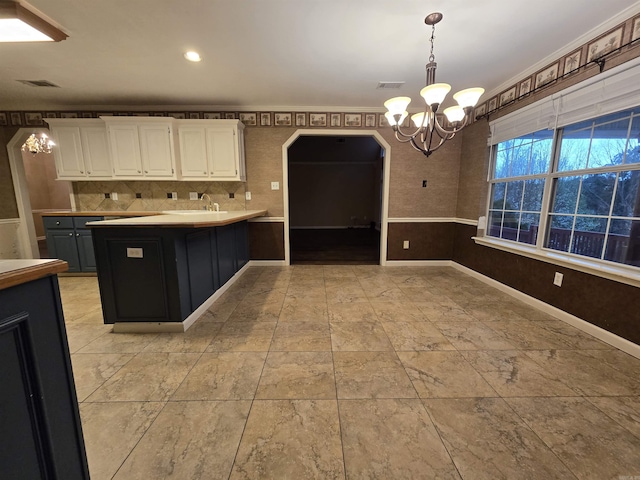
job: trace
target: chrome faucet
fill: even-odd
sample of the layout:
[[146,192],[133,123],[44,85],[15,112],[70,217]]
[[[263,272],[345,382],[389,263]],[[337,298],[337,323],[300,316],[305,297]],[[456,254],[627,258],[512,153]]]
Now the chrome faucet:
[[[213,208],[212,201],[209,195],[205,193],[203,193],[200,198],[201,201],[204,201],[206,196],[208,203],[206,206],[206,210],[209,211],[213,211]],[[218,206],[218,204],[214,204],[217,206]]]

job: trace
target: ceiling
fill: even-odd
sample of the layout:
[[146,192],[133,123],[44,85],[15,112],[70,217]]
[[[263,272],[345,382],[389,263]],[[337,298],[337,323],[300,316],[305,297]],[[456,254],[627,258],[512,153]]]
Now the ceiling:
[[[59,43],[0,43],[0,110],[101,109],[125,107],[129,110],[157,109],[300,110],[383,111],[382,104],[389,96],[412,95],[417,106],[418,92],[424,85],[424,65],[428,61],[430,28],[423,23],[425,15],[438,10],[445,17],[436,27],[435,53],[438,64],[438,81],[451,83],[454,91],[475,85],[486,88],[485,99],[537,69],[640,11],[640,2],[627,0],[471,0],[394,1],[388,0],[32,0],[28,3],[58,24],[70,37]],[[379,81],[406,81],[400,90],[376,90]],[[27,86],[16,80],[48,80],[61,88]],[[204,57],[201,63],[186,62],[182,53],[193,48]]]

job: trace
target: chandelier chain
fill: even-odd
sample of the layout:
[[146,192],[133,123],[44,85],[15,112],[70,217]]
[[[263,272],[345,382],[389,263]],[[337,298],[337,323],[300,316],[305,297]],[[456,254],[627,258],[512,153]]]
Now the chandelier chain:
[[435,60],[434,50],[435,30],[435,25],[432,25],[432,33],[430,38],[431,48],[430,46],[430,51],[429,62],[434,62]]

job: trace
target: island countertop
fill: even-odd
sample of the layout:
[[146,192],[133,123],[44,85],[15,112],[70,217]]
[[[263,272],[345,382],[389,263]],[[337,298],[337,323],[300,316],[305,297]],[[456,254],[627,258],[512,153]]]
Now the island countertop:
[[53,259],[11,259],[9,260],[0,260],[0,290],[15,286],[50,275],[60,273],[67,271],[68,267],[67,263],[61,260]]
[[198,228],[224,226],[257,217],[266,215],[267,210],[247,210],[245,211],[235,211],[220,213],[205,211],[201,213],[179,214],[165,214],[133,218],[123,218],[119,219],[89,222],[85,226],[92,228],[121,227],[155,227],[178,228]]

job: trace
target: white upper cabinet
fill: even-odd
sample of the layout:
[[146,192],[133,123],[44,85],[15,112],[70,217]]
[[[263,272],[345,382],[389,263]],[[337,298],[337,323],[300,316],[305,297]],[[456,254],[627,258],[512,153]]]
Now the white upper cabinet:
[[47,119],[55,145],[53,151],[58,178],[68,180],[98,180],[111,178],[112,172],[109,149],[104,121],[97,119]]
[[154,179],[169,180],[178,178],[177,171],[178,157],[176,150],[174,138],[174,119],[162,117],[100,117],[106,122],[113,166],[114,177],[121,179],[129,178],[150,180]]
[[183,179],[205,179],[225,181],[246,181],[243,132],[244,126],[239,120],[177,120],[181,162],[181,174]]

